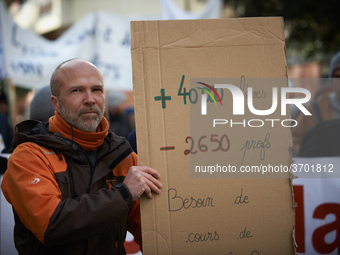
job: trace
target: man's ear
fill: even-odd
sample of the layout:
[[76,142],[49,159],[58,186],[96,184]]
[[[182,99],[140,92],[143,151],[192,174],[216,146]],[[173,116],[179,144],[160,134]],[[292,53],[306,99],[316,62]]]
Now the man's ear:
[[60,107],[58,97],[57,97],[53,95],[51,95],[51,102],[53,107],[55,111],[60,112],[59,109],[60,111]]

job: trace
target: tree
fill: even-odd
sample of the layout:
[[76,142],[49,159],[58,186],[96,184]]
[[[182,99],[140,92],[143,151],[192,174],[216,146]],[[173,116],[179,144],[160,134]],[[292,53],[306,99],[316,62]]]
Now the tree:
[[285,33],[286,39],[287,57],[297,53],[305,60],[328,61],[331,55],[340,50],[340,17],[339,13],[340,7],[340,0],[334,0],[315,1],[311,0],[224,0],[226,6],[229,6],[235,10],[236,16],[241,17],[274,16],[282,16],[285,21]]

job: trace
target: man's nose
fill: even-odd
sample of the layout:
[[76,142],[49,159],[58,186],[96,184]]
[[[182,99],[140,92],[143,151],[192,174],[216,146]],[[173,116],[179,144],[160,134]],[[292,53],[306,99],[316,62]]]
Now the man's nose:
[[85,93],[84,103],[87,104],[93,104],[95,103],[95,99],[94,96],[91,91],[89,91]]

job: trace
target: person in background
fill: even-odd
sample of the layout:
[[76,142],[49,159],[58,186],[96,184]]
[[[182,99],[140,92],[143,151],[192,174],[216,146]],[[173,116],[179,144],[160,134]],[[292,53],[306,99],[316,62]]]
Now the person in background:
[[54,116],[54,109],[50,99],[52,95],[51,90],[49,85],[46,85],[36,91],[32,100],[30,104],[29,118],[33,120],[37,120],[43,122],[48,122],[50,117]]
[[12,149],[11,148],[11,143],[13,139],[13,130],[9,122],[7,116],[1,113],[0,114],[0,153],[11,153]]
[[129,132],[131,132],[134,128],[135,130],[135,121],[134,108],[132,107],[128,107],[126,108],[124,113],[127,119],[129,127]]
[[0,92],[0,153],[10,153],[11,151],[11,144],[13,137],[13,130],[12,126],[9,121],[8,116],[9,107],[8,104],[7,96],[4,92]]
[[109,117],[109,129],[113,131],[116,134],[122,136],[126,138],[127,137],[129,133],[133,128],[131,125],[130,116],[131,111],[130,113],[129,107],[126,111],[121,106],[126,100],[127,98],[125,93],[119,91],[111,90],[108,95],[107,102],[108,111]]
[[141,246],[141,231],[139,205],[139,197],[144,193],[150,198],[154,197],[152,192],[160,193],[162,185],[159,180],[160,176],[156,170],[146,166],[136,166],[137,157],[124,137],[118,136],[109,130],[107,119],[103,117],[105,105],[103,77],[97,68],[90,62],[80,59],[71,59],[60,64],[53,73],[51,79],[51,101],[56,113],[46,123],[33,120],[28,120],[18,124],[13,145],[14,150],[8,162],[8,169],[4,175],[1,187],[6,200],[12,205],[15,219],[14,237],[16,248],[21,255],[49,254],[77,255],[125,254],[124,242],[127,229],[133,234],[137,243]]
[[137,154],[137,142],[136,133],[136,129],[134,129],[128,134],[127,139],[127,140],[130,144],[134,152]]
[[[8,118],[8,110],[9,110],[7,98],[6,94],[2,92],[0,92],[0,154],[3,153],[10,153],[12,152],[11,143],[13,139],[13,128]],[[7,167],[7,157],[4,157],[0,155],[0,174],[2,174],[6,171]]]
[[[2,113],[0,113],[0,154],[3,153],[11,153],[12,151],[11,147],[11,143],[13,139],[13,130],[8,120],[7,116]],[[7,157],[4,157],[0,155],[0,174],[2,174],[6,171],[7,167]]]
[[0,93],[0,113],[4,114],[4,115],[8,116],[9,107],[8,103],[7,96],[5,93],[1,92]]
[[[312,115],[308,116],[300,113],[297,118],[298,125],[292,129],[293,143],[293,151],[295,156],[336,156],[340,155],[340,136],[339,132],[340,116],[340,85],[338,79],[332,79],[333,87],[321,89],[316,97],[306,108]],[[339,52],[333,56],[330,63],[329,78],[340,78],[340,52]]]

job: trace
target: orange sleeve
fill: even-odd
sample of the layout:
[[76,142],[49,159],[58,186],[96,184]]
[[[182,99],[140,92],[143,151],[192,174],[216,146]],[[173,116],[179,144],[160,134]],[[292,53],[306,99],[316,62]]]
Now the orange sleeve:
[[134,237],[135,241],[140,247],[141,251],[142,249],[142,241],[141,226],[140,207],[140,199],[135,200],[130,207],[129,216],[129,224],[130,226],[128,230]]
[[[135,200],[130,206],[129,211],[129,226],[128,230],[134,237],[135,241],[140,247],[141,250],[142,248],[142,242],[141,227],[140,206],[140,199]],[[124,171],[124,175],[126,175],[128,171],[131,166],[137,166],[137,155],[133,152],[132,152],[129,157],[128,157],[120,163],[117,167],[119,172]]]
[[[140,206],[140,199],[135,200],[130,206],[129,211],[129,226],[128,230],[134,237],[135,241],[139,246],[140,244],[140,249],[142,249],[142,242],[141,227]],[[114,170],[114,173],[119,176],[120,175],[126,175],[128,172],[131,166],[137,166],[137,156],[133,151],[129,156],[122,161]]]
[[22,222],[41,242],[44,242],[44,234],[49,223],[50,218],[61,199],[61,194],[57,183],[54,178],[53,170],[50,162],[47,158],[46,153],[53,154],[53,152],[48,152],[34,143],[25,143],[18,146],[14,151],[8,161],[8,169],[5,173],[1,186],[5,197],[12,206]]
[[[138,199],[130,206],[129,217],[130,226],[129,230],[133,235],[136,243],[140,246],[140,250],[142,251],[142,240],[141,225],[140,206],[140,199]],[[137,166],[137,155],[134,153],[130,154],[132,155],[133,165],[136,166]]]

